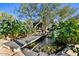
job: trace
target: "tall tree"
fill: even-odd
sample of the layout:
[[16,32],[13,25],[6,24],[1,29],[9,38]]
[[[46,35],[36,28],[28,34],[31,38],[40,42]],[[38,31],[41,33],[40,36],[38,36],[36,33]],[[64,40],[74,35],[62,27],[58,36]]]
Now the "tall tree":
[[59,24],[60,24],[66,20],[72,17],[72,15],[78,10],[76,9],[71,8],[69,5],[68,5],[64,6],[64,7],[59,9],[58,12],[58,16],[60,17],[59,20]]
[[[51,3],[47,4],[21,4],[19,11],[19,17],[23,19],[29,19],[30,24],[29,25],[30,27],[29,28],[33,27],[32,24],[33,26],[33,21],[34,14],[38,14],[34,16],[37,16],[34,18],[35,20],[38,16],[39,21],[40,20],[36,26],[33,28],[36,28],[38,24],[42,23],[43,24],[42,28],[44,29],[42,30],[46,30],[48,26],[48,25],[52,23],[53,24],[55,24],[54,20],[55,22],[55,19],[59,18],[57,19],[60,21],[58,21],[61,26],[61,22],[62,22],[67,18],[71,17],[76,11],[76,9],[74,9],[69,6],[67,6],[61,7],[61,4],[55,4],[57,3],[49,4]],[[40,7],[38,6],[41,5]]]

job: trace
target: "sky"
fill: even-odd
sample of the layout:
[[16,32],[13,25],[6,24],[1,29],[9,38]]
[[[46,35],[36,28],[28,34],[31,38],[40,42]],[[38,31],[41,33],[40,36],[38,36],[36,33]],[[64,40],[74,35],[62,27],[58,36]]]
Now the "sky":
[[[14,12],[15,8],[21,7],[20,6],[20,4],[18,3],[0,3],[0,12],[5,12],[11,14],[16,17],[16,13]],[[73,3],[68,5],[70,5],[70,7],[75,8],[79,8],[79,3]],[[62,6],[66,5],[67,4],[63,3]],[[78,14],[79,12],[79,10],[75,12]]]
[[17,8],[21,5],[17,3],[0,3],[0,12],[5,12],[10,14],[16,17],[16,13],[14,12],[15,8]]

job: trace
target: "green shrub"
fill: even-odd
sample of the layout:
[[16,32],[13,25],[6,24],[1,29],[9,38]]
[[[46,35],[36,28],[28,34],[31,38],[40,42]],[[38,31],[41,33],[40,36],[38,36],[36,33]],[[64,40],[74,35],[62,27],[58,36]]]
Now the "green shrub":
[[79,21],[78,23],[79,20],[75,19],[71,18],[73,19],[70,19],[61,24],[60,29],[58,31],[58,35],[57,40],[64,42],[66,44],[74,44],[79,43]]
[[27,32],[27,28],[26,28],[24,23],[20,21],[14,20],[15,21],[3,20],[1,24],[0,25],[0,36],[4,37],[3,36],[5,37],[10,36],[14,38],[14,39],[25,35],[26,37]]

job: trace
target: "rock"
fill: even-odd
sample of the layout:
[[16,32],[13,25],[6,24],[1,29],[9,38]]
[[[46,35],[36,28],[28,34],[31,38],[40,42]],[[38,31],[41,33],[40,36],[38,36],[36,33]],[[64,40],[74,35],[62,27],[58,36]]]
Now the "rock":
[[71,47],[67,47],[65,48],[61,51],[60,51],[55,55],[58,56],[70,56],[66,53],[70,48]]
[[8,42],[8,40],[2,39],[0,39],[0,47],[3,43]]
[[22,51],[19,51],[14,54],[12,55],[15,56],[25,56]]
[[3,45],[13,48],[17,49],[18,48],[20,47],[18,44],[12,41],[8,42],[3,43]]
[[74,44],[67,44],[67,47],[74,47]]
[[10,49],[4,47],[0,49],[0,56],[10,56],[14,54],[14,52]]
[[27,43],[26,39],[18,39],[17,42],[19,42],[24,45],[24,44],[28,44]]
[[60,55],[63,56],[69,56],[69,55],[65,53],[66,54]]
[[47,56],[49,55],[43,52],[39,52],[39,56]]
[[6,38],[6,40],[11,41],[12,37],[11,39],[8,35]]
[[71,47],[67,47],[63,49],[63,53],[66,53],[70,48]]
[[56,54],[51,54],[48,56],[56,56]]
[[71,56],[77,56],[77,53],[73,52],[71,49],[66,52],[66,53]]
[[75,47],[78,48],[79,48],[79,44],[76,44]]
[[61,51],[57,53],[56,56],[59,56],[63,55],[63,52]]
[[0,49],[4,48],[11,49],[10,47],[5,45],[1,45],[0,48]]
[[26,48],[25,48],[21,50],[25,56],[38,56],[38,53],[35,52]]

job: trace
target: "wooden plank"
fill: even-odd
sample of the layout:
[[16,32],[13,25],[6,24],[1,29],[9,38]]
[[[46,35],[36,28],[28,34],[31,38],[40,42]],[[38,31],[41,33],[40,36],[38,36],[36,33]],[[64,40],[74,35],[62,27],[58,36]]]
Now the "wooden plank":
[[39,37],[33,40],[21,47],[21,49],[32,43],[42,37],[43,36],[39,36]]
[[16,40],[23,43],[24,42],[25,44],[26,41],[29,42],[39,37],[40,36],[30,36],[32,37],[27,37],[19,39]]
[[[27,45],[30,44],[35,41],[39,39],[41,36],[31,36],[33,37],[28,37],[20,39],[13,41],[11,41],[3,43],[3,45],[4,45],[17,49],[18,48],[22,48]],[[27,43],[26,42],[26,41],[31,41]]]

